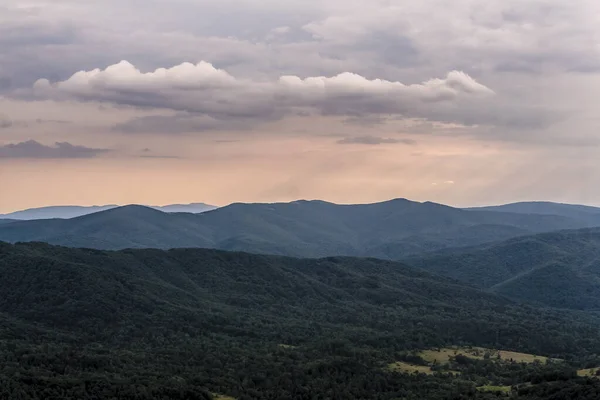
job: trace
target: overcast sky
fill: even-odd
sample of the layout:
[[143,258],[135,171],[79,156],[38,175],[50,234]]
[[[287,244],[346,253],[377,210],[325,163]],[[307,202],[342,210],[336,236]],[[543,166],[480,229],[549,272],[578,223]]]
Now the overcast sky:
[[527,200],[547,200],[600,205],[600,3],[595,0],[453,0],[142,0],[0,0],[0,213],[44,205],[207,202],[221,206],[233,202],[266,202],[316,198],[343,203],[371,202],[400,197],[464,206]]

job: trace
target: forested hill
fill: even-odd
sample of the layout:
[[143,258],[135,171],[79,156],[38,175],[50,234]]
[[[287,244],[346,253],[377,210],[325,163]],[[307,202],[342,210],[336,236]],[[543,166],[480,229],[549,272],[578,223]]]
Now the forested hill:
[[9,242],[26,241],[41,241],[59,245],[104,249],[198,247],[304,257],[320,257],[332,255],[364,256],[393,259],[449,247],[473,245],[501,240],[527,234],[564,229],[588,227],[593,222],[553,215],[528,215],[490,211],[468,211],[428,202],[421,203],[397,199],[382,203],[355,205],[340,205],[318,201],[302,201],[272,204],[235,204],[198,215],[186,213],[169,214],[141,206],[126,206],[67,220],[46,220],[24,221],[0,225],[0,240]]
[[579,220],[590,223],[590,225],[596,225],[600,220],[600,208],[592,206],[559,203],[539,201],[533,202],[520,202],[494,206],[467,208],[468,210],[485,211],[492,211],[525,214],[550,215],[557,215]]
[[412,265],[482,287],[514,299],[556,307],[600,310],[600,229],[582,229],[547,233],[511,239],[503,242],[483,245],[467,248],[446,250],[437,254],[406,260]]
[[[592,314],[520,307],[505,299],[399,263],[370,259],[335,257],[320,259],[301,259],[197,249],[105,251],[67,248],[38,243],[0,245],[0,398],[21,399],[77,398],[160,399],[207,399],[218,393],[240,399],[397,399],[502,398],[475,388],[480,385],[532,383],[567,379],[576,391],[596,384],[577,381],[569,365],[513,365],[485,359],[452,365],[464,374],[458,380],[447,374],[412,376],[396,372],[386,366],[399,360],[421,361],[410,353],[434,347],[475,345],[528,352],[565,359],[598,362],[600,320]],[[534,388],[527,399],[538,398]]]

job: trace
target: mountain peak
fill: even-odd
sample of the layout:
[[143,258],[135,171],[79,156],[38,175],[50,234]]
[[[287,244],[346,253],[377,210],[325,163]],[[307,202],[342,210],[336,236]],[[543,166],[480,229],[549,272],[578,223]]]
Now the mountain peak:
[[108,210],[102,212],[107,213],[126,213],[136,212],[159,213],[163,214],[163,212],[148,206],[137,204],[131,204],[127,205],[121,206]]
[[98,219],[105,218],[111,216],[124,217],[147,218],[149,217],[165,215],[166,213],[147,206],[135,204],[121,206],[102,211],[95,213],[82,216],[77,218],[78,220],[89,219]]

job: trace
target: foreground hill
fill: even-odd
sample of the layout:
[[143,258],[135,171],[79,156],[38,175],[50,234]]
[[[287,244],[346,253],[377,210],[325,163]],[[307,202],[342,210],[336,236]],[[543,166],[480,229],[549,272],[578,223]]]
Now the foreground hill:
[[429,202],[421,203],[398,199],[381,203],[357,205],[339,205],[318,201],[300,201],[289,203],[263,204],[235,204],[197,215],[180,213],[168,214],[140,206],[126,206],[68,220],[52,220],[24,221],[0,226],[0,240],[9,242],[26,241],[42,241],[54,244],[78,247],[90,247],[99,249],[201,247],[295,256],[316,257],[331,255],[370,256],[389,259],[450,247],[471,245],[500,240],[526,234],[586,226],[579,220],[553,215],[528,215],[483,211],[467,211]]
[[[411,352],[436,347],[475,345],[520,351],[566,359],[589,359],[600,351],[597,335],[600,323],[596,315],[518,307],[507,300],[395,262],[337,257],[310,260],[196,249],[102,251],[56,247],[40,243],[0,245],[0,398],[20,398],[211,399],[215,392],[241,399],[440,399],[459,398],[496,399],[496,394],[479,392],[476,387],[547,381],[568,382],[576,390],[593,388],[595,383],[578,381],[569,365],[503,364],[493,360],[454,360],[446,367],[464,371],[460,379],[447,374],[412,376],[390,370],[387,366],[400,360],[420,362]],[[522,399],[539,398],[533,394]]]
[[583,309],[600,309],[600,229],[584,229],[580,230],[553,232],[511,239],[503,242],[462,249],[450,249],[436,254],[409,260],[411,264],[433,272],[458,279],[516,299],[544,304],[550,306]]
[[[0,219],[28,220],[47,219],[70,219],[120,207],[117,205],[104,205],[102,206],[54,206],[28,209],[7,214],[0,214]],[[149,206],[160,211],[172,213],[177,212],[200,213],[215,209],[217,207],[201,203],[193,203],[189,204],[177,204],[162,206]]]

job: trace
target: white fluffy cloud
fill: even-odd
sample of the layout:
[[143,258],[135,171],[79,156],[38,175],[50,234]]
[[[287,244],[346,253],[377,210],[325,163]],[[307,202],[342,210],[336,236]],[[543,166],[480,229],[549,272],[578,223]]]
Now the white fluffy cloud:
[[443,78],[431,79],[421,83],[409,84],[379,79],[368,79],[357,74],[346,72],[330,77],[323,76],[303,78],[296,76],[282,76],[278,79],[261,81],[237,78],[207,62],[185,63],[169,68],[160,68],[150,72],[142,72],[126,60],[102,70],[81,71],[74,74],[67,80],[53,83],[46,79],[40,79],[34,85],[34,93],[40,96],[115,103],[125,105],[168,109],[196,113],[219,119],[235,117],[265,119],[282,116],[299,109],[305,109],[322,114],[350,115],[389,114],[405,114],[417,109],[429,107],[433,103],[453,101],[458,98],[483,97],[493,95],[493,91],[461,71],[451,71]]

